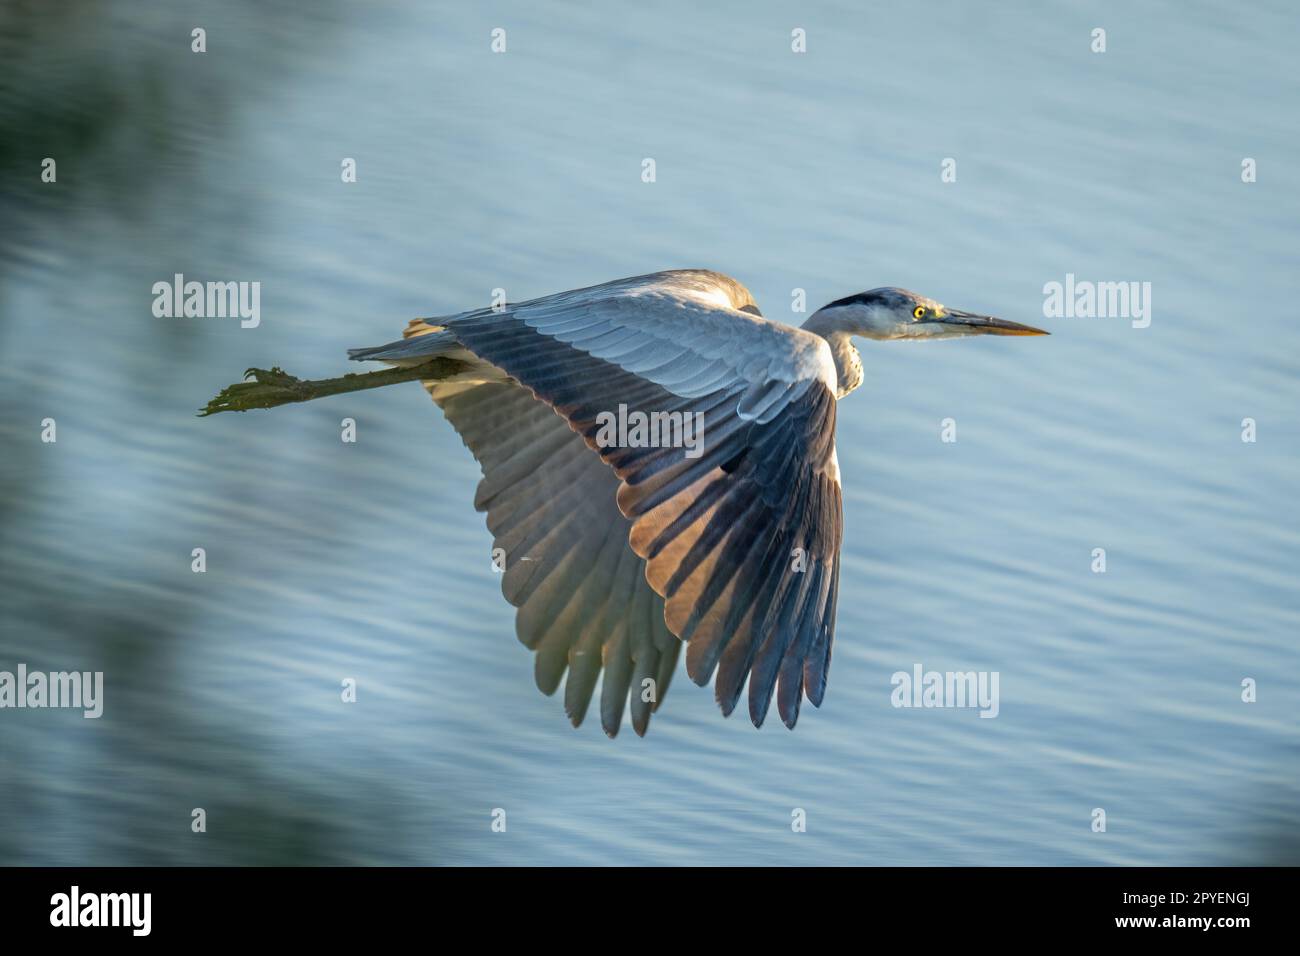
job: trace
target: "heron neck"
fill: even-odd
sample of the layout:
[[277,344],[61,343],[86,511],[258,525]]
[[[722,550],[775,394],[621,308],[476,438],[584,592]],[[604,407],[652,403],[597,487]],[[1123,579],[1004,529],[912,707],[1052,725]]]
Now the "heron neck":
[[863,365],[858,350],[851,342],[852,334],[840,325],[836,317],[820,312],[810,317],[802,326],[804,330],[820,335],[829,343],[836,368],[838,381],[837,398],[841,399],[861,385],[864,377]]

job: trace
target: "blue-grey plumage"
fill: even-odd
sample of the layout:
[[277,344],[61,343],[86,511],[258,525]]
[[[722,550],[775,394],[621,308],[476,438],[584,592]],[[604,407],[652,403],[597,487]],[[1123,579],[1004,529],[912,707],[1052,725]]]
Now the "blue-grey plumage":
[[[643,734],[673,675],[680,640],[687,648],[687,674],[701,686],[713,678],[718,704],[729,715],[747,682],[750,718],[759,727],[775,694],[782,721],[793,728],[802,696],[822,704],[833,641],[842,523],[840,476],[834,443],[835,402],[862,384],[862,364],[852,337],[913,340],[975,334],[1032,335],[1046,332],[1003,320],[952,310],[907,290],[883,288],[833,301],[796,328],[764,318],[748,291],[734,279],[708,270],[677,270],[625,279],[514,304],[412,322],[404,340],[348,353],[353,358],[410,366],[440,355],[465,361],[468,370],[425,385],[481,464],[483,475],[475,500],[506,559],[502,593],[516,608],[519,639],[536,651],[536,683],[549,695],[568,669],[564,706],[575,726],[584,718],[602,667],[601,722],[608,735],[617,733],[627,700],[637,734]],[[696,456],[666,445],[603,442],[601,420],[617,408],[699,421],[703,438]]]

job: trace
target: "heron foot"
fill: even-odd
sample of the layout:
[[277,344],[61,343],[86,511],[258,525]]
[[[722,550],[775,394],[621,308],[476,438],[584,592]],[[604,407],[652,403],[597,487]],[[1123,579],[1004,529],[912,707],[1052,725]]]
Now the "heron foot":
[[245,411],[257,408],[269,408],[288,403],[304,401],[315,396],[310,383],[288,374],[278,367],[268,369],[250,368],[245,371],[244,380],[226,387],[199,412],[200,417],[226,411]]

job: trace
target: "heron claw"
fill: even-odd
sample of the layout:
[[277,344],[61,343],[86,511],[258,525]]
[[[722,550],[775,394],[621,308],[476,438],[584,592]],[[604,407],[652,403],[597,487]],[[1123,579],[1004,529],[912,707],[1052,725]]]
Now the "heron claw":
[[246,370],[243,377],[246,382],[251,378],[260,384],[289,387],[301,382],[303,380],[284,372],[279,366],[274,366],[269,370],[254,368],[250,368]]
[[245,371],[243,381],[231,385],[221,391],[200,413],[201,417],[223,411],[244,411],[254,408],[267,408],[308,398],[310,390],[302,380],[286,373],[279,366],[268,369],[250,368]]

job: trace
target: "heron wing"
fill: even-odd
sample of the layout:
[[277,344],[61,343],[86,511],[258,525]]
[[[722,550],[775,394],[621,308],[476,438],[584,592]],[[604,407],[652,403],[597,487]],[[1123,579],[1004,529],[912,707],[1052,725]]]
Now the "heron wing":
[[618,732],[628,700],[635,732],[644,736],[652,713],[664,698],[678,659],[680,644],[664,625],[663,600],[645,581],[645,563],[627,543],[632,522],[620,513],[615,500],[619,482],[558,415],[524,388],[512,383],[452,384],[429,382],[425,386],[481,465],[483,475],[475,496],[475,508],[486,513],[488,527],[504,558],[503,595],[517,608],[516,627],[519,640],[535,652],[535,680],[544,694],[553,694],[568,669],[564,695],[566,713],[576,727],[584,719],[603,668],[600,707],[601,728],[612,737]]
[[[618,478],[617,505],[633,552],[644,561],[646,580],[663,599],[666,627],[687,643],[688,674],[702,686],[717,672],[715,694],[724,714],[731,712],[748,677],[750,719],[761,726],[775,689],[781,718],[792,728],[804,693],[817,706],[822,700],[832,645],[842,524],[839,476],[834,446],[835,373],[828,347],[820,337],[758,317],[741,285],[718,274],[692,271],[644,276],[514,305],[438,320],[465,348],[510,376],[562,417]],[[626,416],[681,413],[703,423],[701,453],[690,458],[681,447],[610,445],[599,433],[621,406]],[[587,509],[572,516],[567,524],[601,523],[582,535],[604,534],[611,524]],[[586,551],[586,560],[619,566],[618,553]]]

